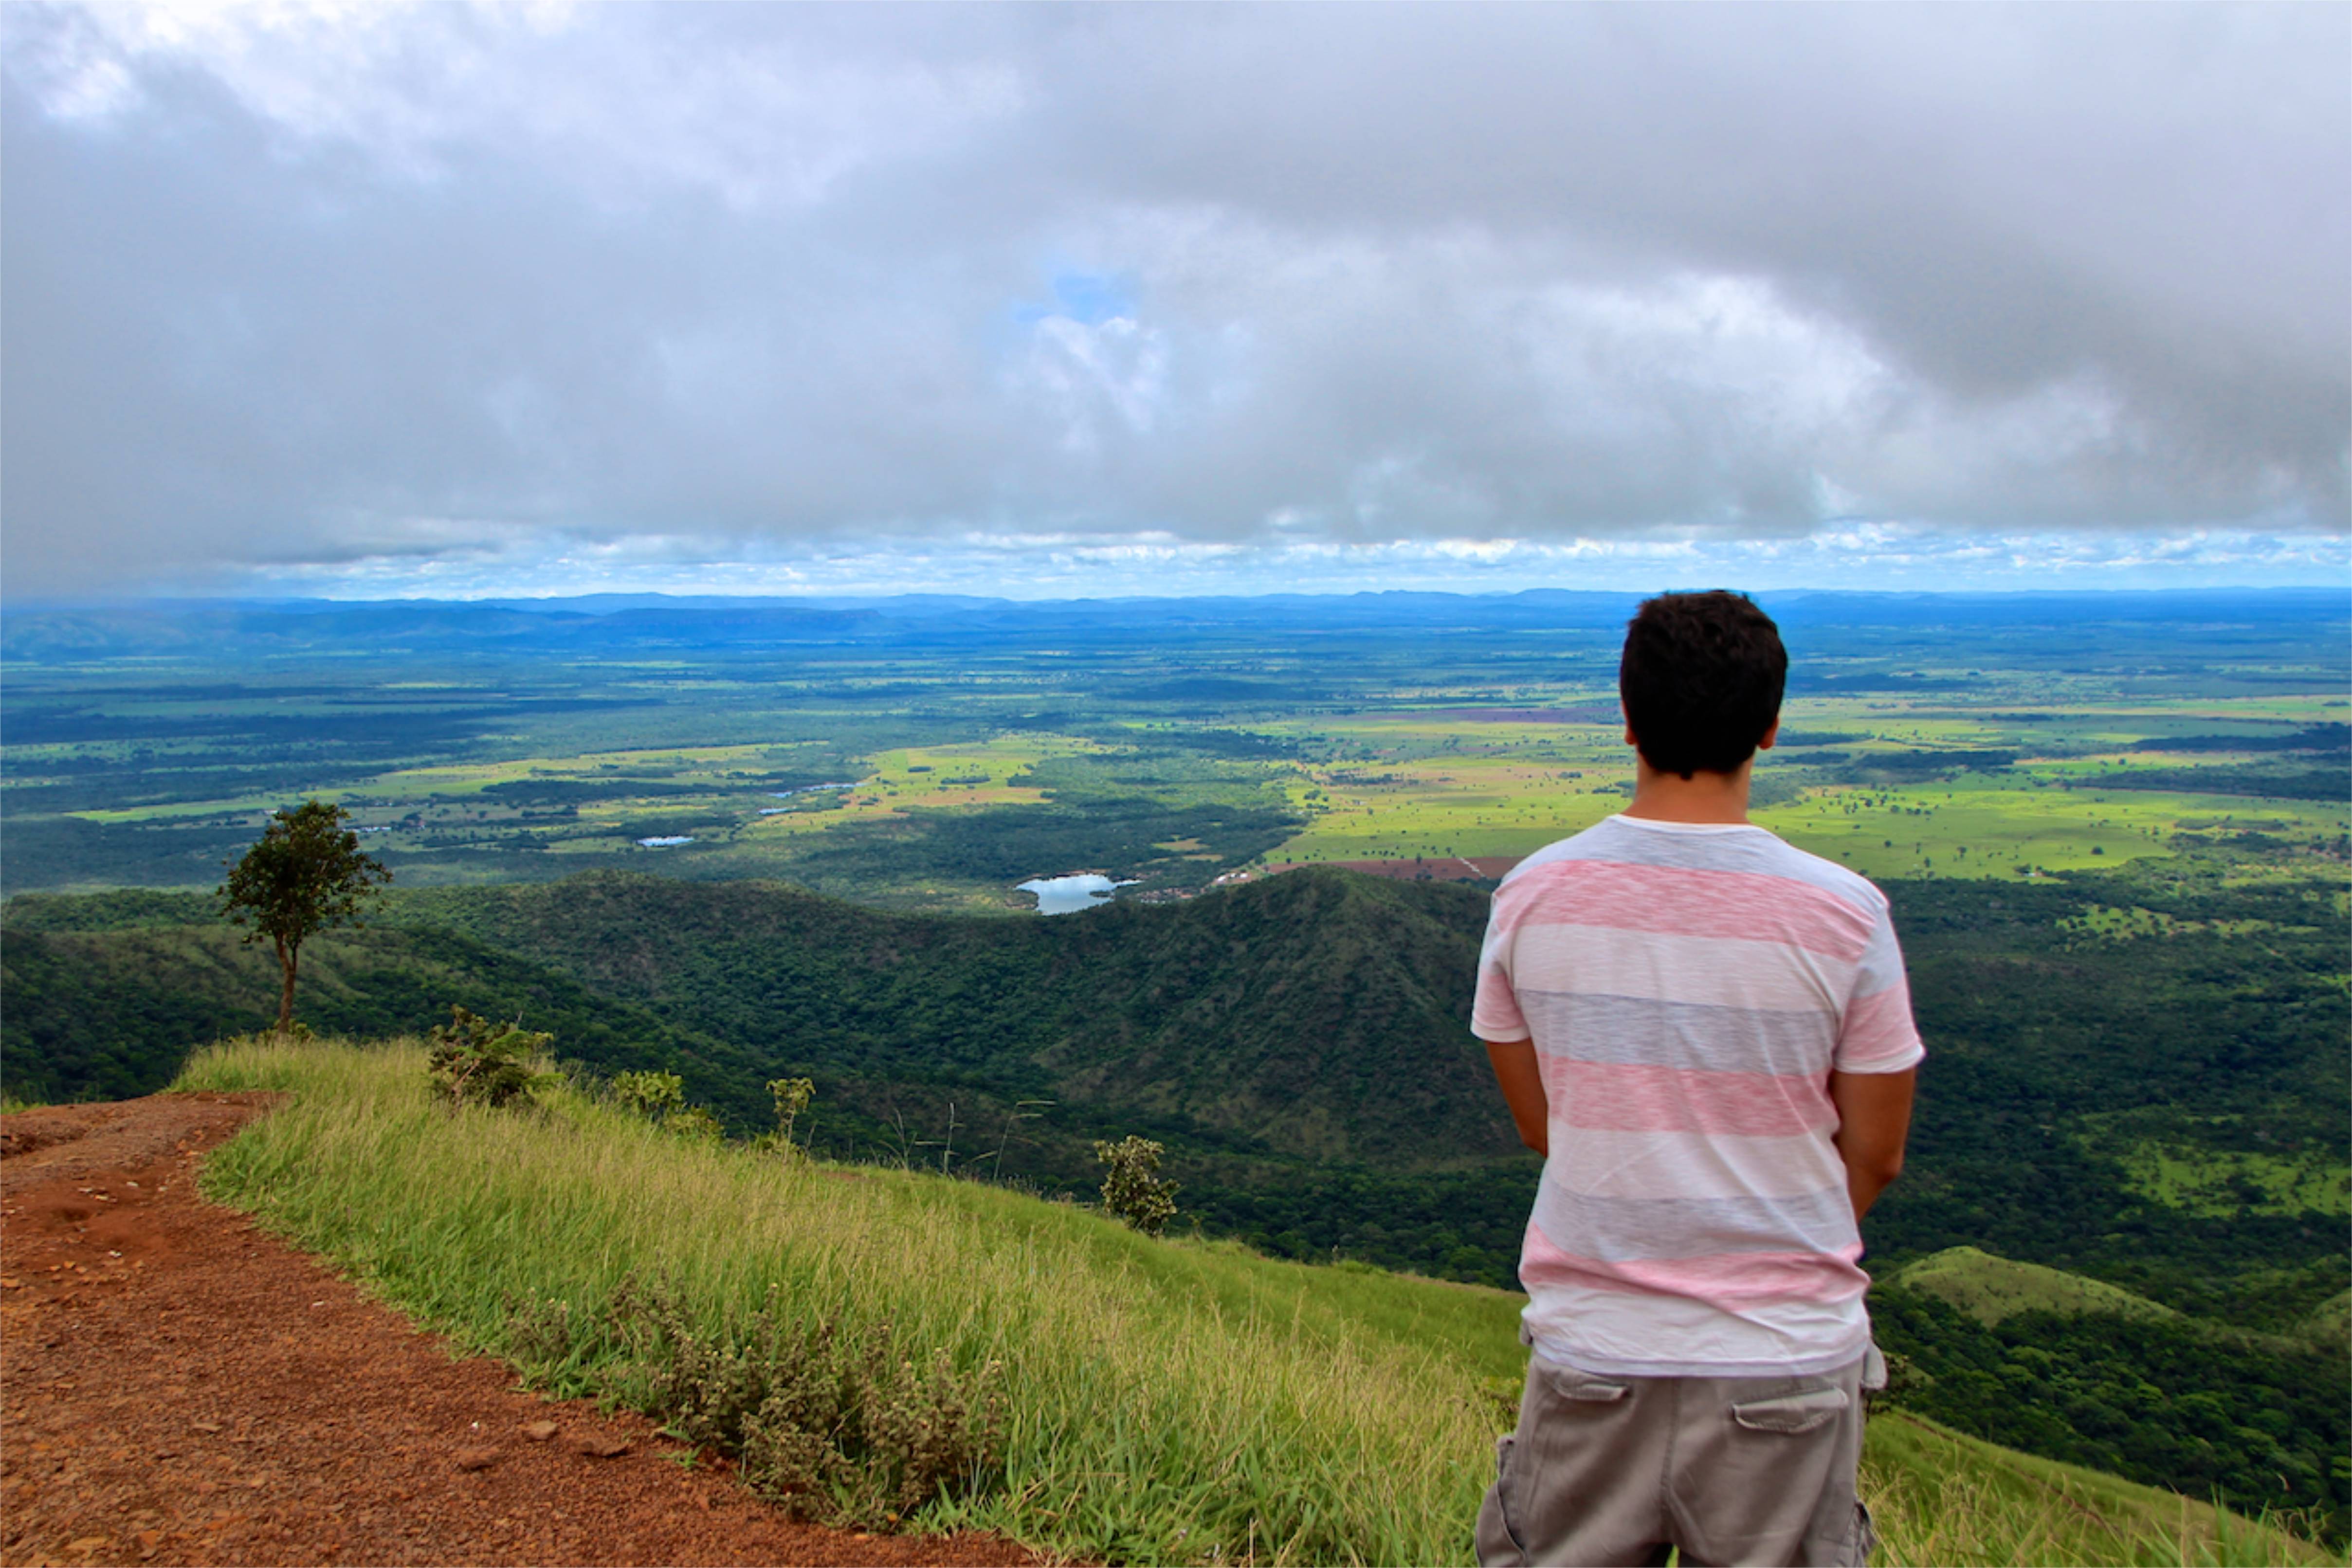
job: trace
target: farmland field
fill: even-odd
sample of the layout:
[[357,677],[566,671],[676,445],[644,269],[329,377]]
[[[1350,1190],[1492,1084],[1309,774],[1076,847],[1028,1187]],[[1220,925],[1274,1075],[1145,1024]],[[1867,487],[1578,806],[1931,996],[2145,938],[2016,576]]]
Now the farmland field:
[[[1534,595],[1489,601],[1417,596],[1032,607],[966,602],[880,613],[773,608],[762,613],[320,605],[241,614],[225,637],[202,637],[198,612],[12,614],[0,828],[6,889],[206,885],[271,809],[309,795],[341,803],[404,885],[538,879],[615,865],[695,878],[769,877],[891,908],[1022,911],[1025,879],[1089,869],[1129,884],[1121,897],[1167,899],[1288,865],[1342,862],[1412,876],[1479,879],[1622,805],[1633,774],[1613,699],[1615,633],[1632,602],[1607,595]],[[1809,596],[1779,603],[1796,662],[1780,742],[1758,768],[1758,818],[1799,844],[1877,878],[2017,879],[2184,855],[2228,860],[2239,876],[2341,866],[2347,837],[2345,615],[2324,595],[2031,602]]]

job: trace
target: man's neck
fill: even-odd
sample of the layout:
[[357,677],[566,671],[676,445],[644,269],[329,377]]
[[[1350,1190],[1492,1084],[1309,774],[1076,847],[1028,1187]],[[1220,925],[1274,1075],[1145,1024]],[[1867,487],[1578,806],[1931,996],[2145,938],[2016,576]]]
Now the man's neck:
[[1696,770],[1687,780],[1677,774],[1657,771],[1637,756],[1635,793],[1623,815],[1651,820],[1696,824],[1747,824],[1753,758],[1730,774]]

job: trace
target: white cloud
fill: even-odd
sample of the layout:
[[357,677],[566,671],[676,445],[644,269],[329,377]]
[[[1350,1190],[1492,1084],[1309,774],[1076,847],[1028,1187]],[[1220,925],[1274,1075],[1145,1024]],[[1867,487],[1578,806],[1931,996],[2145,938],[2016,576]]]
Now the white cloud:
[[[1834,572],[1852,520],[2014,542],[2194,537],[2210,570],[2239,570],[2222,538],[2338,551],[2352,490],[2352,208],[2342,7],[941,8],[369,4],[0,8],[9,223],[0,235],[9,591],[68,592],[313,562],[321,583],[355,573],[635,572],[721,559],[889,579],[894,558],[1115,581],[1129,559],[1204,572],[1534,571],[1684,549]],[[2091,540],[2082,570],[2172,570]],[[1066,539],[1002,556],[963,542],[977,534]]]
[[285,563],[205,581],[210,590],[340,597],[474,597],[618,592],[715,595],[958,593],[1030,598],[1202,594],[1336,593],[1398,587],[1485,594],[1542,587],[1653,591],[1666,588],[2021,591],[2093,587],[2317,586],[2352,577],[2352,543],[2339,537],[2214,530],[2168,533],[1968,532],[1884,522],[1851,522],[1797,537],[1771,539],[1617,538],[1460,538],[1244,542],[1190,540],[1171,533],[973,532],[829,543],[743,545],[729,538],[667,536],[570,539],[540,534],[461,540],[436,552],[393,552],[332,563]]

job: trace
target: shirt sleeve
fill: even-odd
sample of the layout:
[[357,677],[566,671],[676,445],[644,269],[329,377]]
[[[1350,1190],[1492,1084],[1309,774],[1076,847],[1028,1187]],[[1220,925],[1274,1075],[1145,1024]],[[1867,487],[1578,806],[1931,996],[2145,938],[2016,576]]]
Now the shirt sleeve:
[[1510,973],[1512,927],[1507,905],[1508,889],[1497,891],[1490,910],[1490,920],[1479,959],[1472,1021],[1472,1034],[1484,1041],[1508,1042],[1528,1039],[1532,1034],[1518,1005]]
[[1881,899],[1869,943],[1858,965],[1854,987],[1843,1018],[1832,1065],[1836,1071],[1850,1073],[1893,1073],[1914,1068],[1927,1055],[1913,1018],[1906,973],[1887,904]]

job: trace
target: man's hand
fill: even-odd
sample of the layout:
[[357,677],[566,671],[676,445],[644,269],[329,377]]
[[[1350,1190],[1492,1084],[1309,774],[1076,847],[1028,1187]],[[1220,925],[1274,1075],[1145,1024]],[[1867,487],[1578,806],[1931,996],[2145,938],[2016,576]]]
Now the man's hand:
[[1850,1198],[1857,1224],[1881,1193],[1902,1171],[1916,1075],[1916,1068],[1881,1074],[1832,1072],[1829,1093],[1841,1119],[1834,1142],[1846,1169]]
[[1537,1153],[1548,1155],[1548,1102],[1536,1051],[1531,1038],[1507,1042],[1486,1042],[1491,1063],[1522,1142]]

